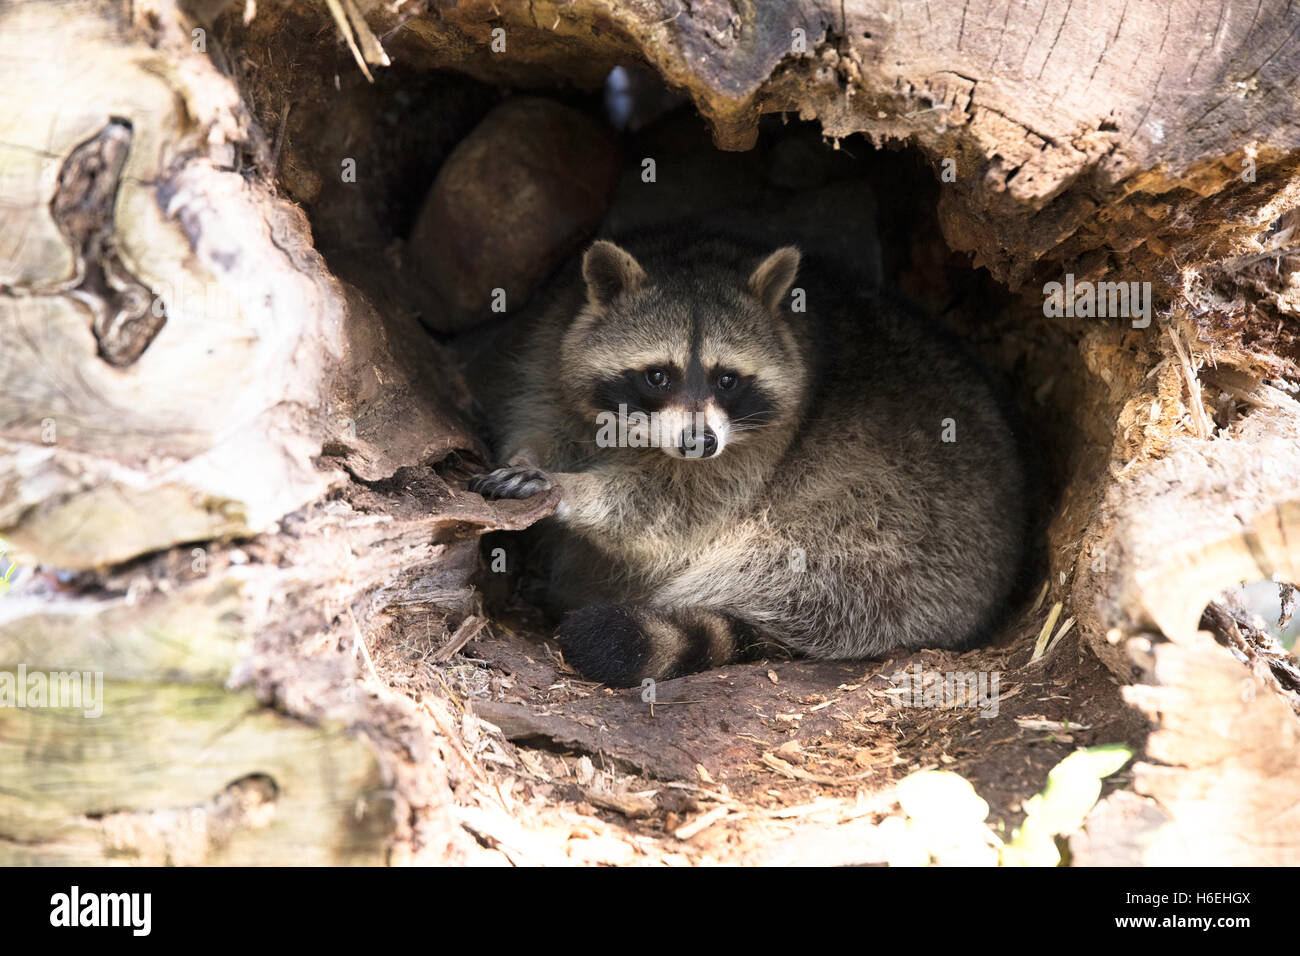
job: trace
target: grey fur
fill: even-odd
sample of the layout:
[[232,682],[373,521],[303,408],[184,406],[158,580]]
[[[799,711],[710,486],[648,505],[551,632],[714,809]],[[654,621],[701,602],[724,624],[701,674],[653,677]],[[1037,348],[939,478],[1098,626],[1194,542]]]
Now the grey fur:
[[[884,300],[845,294],[843,275],[820,276],[790,248],[769,255],[729,240],[671,235],[594,246],[585,263],[591,289],[573,268],[524,332],[511,372],[494,382],[506,397],[491,413],[500,427],[498,452],[517,467],[495,472],[479,486],[499,496],[522,497],[544,487],[528,469],[541,468],[562,491],[561,512],[547,522],[553,600],[567,608],[606,600],[658,612],[717,611],[814,658],[860,658],[902,647],[959,647],[983,635],[1011,591],[1023,558],[1026,487],[1016,443],[986,381],[949,338]],[[653,448],[596,448],[596,382],[624,370],[691,354],[692,340],[709,355],[753,373],[771,395],[775,410],[763,426],[734,432],[716,458],[690,462]],[[807,290],[807,313],[790,311],[789,282]],[[942,441],[946,418],[955,421],[957,442]]]

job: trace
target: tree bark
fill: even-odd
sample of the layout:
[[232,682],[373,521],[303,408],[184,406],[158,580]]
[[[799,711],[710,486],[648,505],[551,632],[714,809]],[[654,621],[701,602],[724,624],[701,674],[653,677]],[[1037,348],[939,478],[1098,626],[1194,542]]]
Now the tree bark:
[[[160,2],[128,22],[120,5],[79,2],[0,8],[0,528],[11,559],[34,571],[0,599],[0,668],[102,673],[106,715],[92,728],[60,710],[0,710],[0,776],[18,782],[0,797],[0,858],[14,862],[350,862],[466,859],[494,841],[532,859],[502,818],[464,809],[463,789],[479,777],[443,704],[386,694],[367,667],[369,641],[419,624],[445,640],[482,609],[470,583],[482,531],[524,528],[554,508],[554,501],[488,504],[458,488],[457,461],[487,455],[467,424],[468,397],[447,357],[404,311],[335,277],[315,250],[305,215],[275,190],[298,173],[276,131],[261,128],[212,39],[212,16]],[[509,86],[599,85],[614,64],[643,61],[694,102],[724,150],[752,147],[762,113],[795,112],[837,139],[860,133],[918,148],[944,182],[939,217],[946,241],[1022,295],[1014,319],[1041,343],[1027,370],[1070,420],[1069,480],[1051,528],[1051,601],[1068,602],[1086,643],[1157,726],[1134,789],[1098,815],[1087,853],[1128,862],[1294,862],[1300,855],[1300,825],[1265,812],[1293,789],[1298,725],[1277,674],[1248,671],[1201,630],[1205,604],[1240,578],[1300,579],[1300,407],[1295,400],[1300,344],[1290,212],[1300,201],[1299,11],[1278,0],[1255,4],[969,3],[620,4],[602,0],[401,4],[345,0],[335,6],[258,3],[249,42],[318,55],[319,83],[354,54],[365,70],[451,68]],[[1157,319],[1147,326],[1043,315],[1040,285],[1074,279],[1152,283]],[[1231,427],[1215,427],[1220,394],[1247,410]],[[286,30],[300,14],[333,24],[339,35]],[[1207,844],[1185,837],[1225,817],[1239,822]],[[1237,819],[1241,793],[1264,795]],[[1195,714],[1225,715],[1207,734]],[[1242,748],[1222,774],[1215,754]]]

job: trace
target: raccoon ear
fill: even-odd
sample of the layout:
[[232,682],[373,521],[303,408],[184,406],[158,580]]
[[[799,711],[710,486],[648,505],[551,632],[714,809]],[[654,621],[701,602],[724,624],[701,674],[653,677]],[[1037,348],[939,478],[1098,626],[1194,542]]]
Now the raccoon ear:
[[749,289],[770,310],[775,310],[793,283],[801,260],[801,254],[797,247],[787,246],[775,251],[760,263],[749,278]]
[[598,240],[590,247],[583,258],[582,274],[587,286],[589,301],[593,306],[605,307],[621,293],[634,290],[644,282],[646,274],[634,257],[616,244],[605,240]]

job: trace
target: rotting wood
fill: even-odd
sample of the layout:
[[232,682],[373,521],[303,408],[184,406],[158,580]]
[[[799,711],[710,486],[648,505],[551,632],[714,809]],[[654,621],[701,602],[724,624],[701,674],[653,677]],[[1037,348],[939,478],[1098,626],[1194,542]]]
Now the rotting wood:
[[[364,0],[359,7],[397,59],[420,66],[462,69],[489,81],[544,86],[557,75],[594,89],[614,65],[633,58],[646,62],[671,86],[689,95],[724,149],[749,149],[763,113],[789,111],[820,122],[828,136],[842,138],[861,131],[879,142],[906,141],[918,147],[937,169],[948,160],[961,187],[944,191],[940,214],[947,240],[1014,287],[1074,271],[1088,280],[1110,272],[1176,283],[1176,263],[1200,261],[1212,246],[1238,245],[1257,230],[1224,214],[1224,206],[1250,196],[1260,205],[1284,188],[1296,167],[1300,114],[1288,89],[1300,63],[1300,46],[1276,42],[1300,25],[1300,12],[1283,0],[1265,0],[1248,16],[1224,18],[1209,41],[1197,18],[1168,17],[1158,6],[1136,11],[1123,0],[1064,6],[1043,23],[1040,9],[981,0],[955,5],[932,4],[921,14],[901,2],[813,0],[754,8],[743,15],[657,4],[630,5],[607,0],[473,0],[414,15],[376,0]],[[279,9],[266,3],[258,11],[264,28],[274,31]],[[505,53],[491,53],[494,38],[505,41]]]
[[1264,684],[1244,670],[1208,633],[1202,632],[1183,640],[1153,647],[1155,686],[1136,685],[1125,688],[1125,696],[1159,723],[1147,745],[1147,756],[1133,767],[1133,793],[1115,793],[1090,814],[1084,833],[1071,843],[1082,862],[1109,865],[1293,865],[1300,856],[1300,823],[1295,814],[1296,793],[1300,791],[1300,726],[1293,712]]
[[[409,640],[417,621],[447,647],[490,640],[464,630],[479,611],[468,583],[481,530],[526,527],[555,502],[486,506],[433,468],[484,452],[468,428],[447,361],[404,313],[336,280],[313,250],[306,218],[239,162],[266,142],[232,80],[192,47],[187,22],[165,1],[145,43],[117,9],[79,2],[6,9],[0,36],[0,90],[55,90],[50,100],[8,97],[0,120],[0,331],[10,345],[0,357],[0,528],[23,559],[74,575],[6,596],[0,615],[0,664],[91,662],[96,641],[112,647],[113,717],[100,731],[122,790],[102,783],[106,765],[8,756],[32,782],[0,814],[0,844],[12,860],[233,862],[313,851],[319,860],[458,859],[479,851],[465,831],[519,863],[625,858],[596,842],[570,854],[473,805],[430,745],[463,732],[385,689],[373,697],[358,685],[354,625],[365,647]],[[1149,666],[1160,685],[1128,692],[1158,724],[1147,762],[1134,773],[1141,807],[1107,838],[1159,862],[1295,860],[1295,829],[1269,815],[1295,791],[1294,717],[1266,687],[1235,701],[1245,669],[1197,634],[1205,603],[1240,576],[1298,578],[1294,400],[1281,385],[1296,373],[1295,290],[1289,285],[1299,109],[1285,91],[1300,55],[1290,47],[1263,63],[1259,36],[1290,34],[1296,24],[1275,0],[1207,43],[1190,20],[1161,26],[1167,58],[1135,57],[1152,31],[1111,3],[1063,14],[1052,41],[993,4],[939,11],[923,25],[874,4],[809,2],[717,23],[705,7],[667,18],[651,6],[495,2],[414,17],[374,1],[342,8],[361,37],[366,20],[408,67],[452,66],[514,84],[548,84],[562,76],[593,87],[619,58],[643,58],[692,97],[728,149],[751,143],[761,112],[789,110],[820,119],[828,135],[904,140],[958,172],[940,207],[946,237],[1011,284],[1030,288],[1069,269],[1082,280],[1117,274],[1156,283],[1175,314],[1145,330],[1062,322],[1055,330],[1080,352],[1074,425],[1113,459],[1075,472],[1053,531],[1052,607],[1065,600],[1085,644],[1127,680],[1137,633],[1163,631]],[[648,721],[689,730],[703,699],[722,714],[729,687],[653,716],[633,699],[572,699],[554,714],[538,703],[467,702],[519,743],[538,737],[649,776],[697,780],[697,767],[735,766],[717,731],[696,729],[701,754],[649,744]],[[738,714],[725,732],[759,752],[773,734],[857,724],[871,701],[844,694],[859,706],[792,703],[805,720]],[[828,839],[863,841],[840,854],[811,829],[748,859],[876,862],[870,822],[852,816]],[[196,751],[219,720],[222,773],[189,780],[151,776],[139,767]],[[725,806],[688,852],[716,860],[731,825],[773,839],[742,801],[722,794]],[[68,732],[67,713],[2,713],[6,739],[51,746]],[[833,665],[756,681],[772,702],[809,683],[861,681],[861,667]],[[1075,643],[1062,632],[1040,666],[1069,688]],[[122,719],[183,741],[179,751],[133,746]],[[76,49],[82,70],[64,77],[57,58],[30,55],[51,37]],[[260,4],[252,38],[274,45],[285,4]],[[1216,388],[1249,408],[1225,427],[1212,420]],[[946,718],[907,727],[909,754],[946,729]],[[94,779],[57,806],[43,789],[81,776]],[[1193,840],[1234,813],[1248,793],[1237,827],[1200,846]],[[340,829],[340,808],[361,799],[367,824]],[[507,54],[483,54],[495,26],[507,29]],[[791,30],[807,29],[807,53],[791,54]],[[136,315],[142,289],[167,308]],[[805,782],[855,779],[801,768]],[[1206,761],[1236,746],[1228,773]],[[293,803],[304,783],[329,799]],[[239,291],[233,311],[207,297]],[[1165,834],[1143,845],[1132,826]]]

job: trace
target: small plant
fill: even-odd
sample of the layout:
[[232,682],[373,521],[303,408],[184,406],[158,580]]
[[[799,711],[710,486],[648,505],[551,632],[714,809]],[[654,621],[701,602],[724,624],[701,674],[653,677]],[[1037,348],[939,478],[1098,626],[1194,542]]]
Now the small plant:
[[11,579],[18,568],[19,564],[11,559],[6,557],[8,546],[4,539],[0,538],[0,593],[2,593],[10,587]]
[[1050,770],[1045,789],[1025,803],[1026,819],[1005,843],[985,823],[989,807],[964,777],[948,771],[923,771],[904,778],[898,785],[899,799],[907,819],[892,818],[881,824],[882,835],[888,840],[889,865],[913,866],[937,863],[956,865],[1056,866],[1062,862],[1055,838],[1077,831],[1100,795],[1102,781],[1122,768],[1134,754],[1124,745],[1107,745],[1076,751]]

